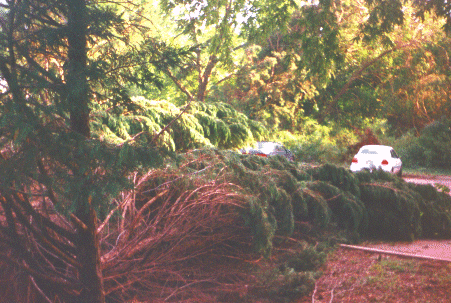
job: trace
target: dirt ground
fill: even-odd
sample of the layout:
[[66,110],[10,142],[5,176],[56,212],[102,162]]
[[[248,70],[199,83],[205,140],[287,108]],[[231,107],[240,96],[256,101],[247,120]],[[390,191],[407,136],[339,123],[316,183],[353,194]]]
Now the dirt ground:
[[[375,253],[340,247],[331,255],[322,269],[322,276],[316,281],[315,290],[298,303],[353,302],[382,302],[386,303],[423,302],[445,303],[451,301],[451,262],[397,256],[389,254]],[[375,247],[379,244],[371,244],[367,247]]]

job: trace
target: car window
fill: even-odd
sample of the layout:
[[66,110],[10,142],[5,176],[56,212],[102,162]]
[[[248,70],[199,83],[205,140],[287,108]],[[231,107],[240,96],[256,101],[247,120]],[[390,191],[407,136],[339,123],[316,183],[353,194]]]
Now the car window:
[[359,153],[365,154],[369,154],[376,155],[378,154],[377,151],[374,150],[364,149]]
[[399,157],[396,152],[392,149],[391,151],[390,149],[390,151],[392,158],[399,158]]

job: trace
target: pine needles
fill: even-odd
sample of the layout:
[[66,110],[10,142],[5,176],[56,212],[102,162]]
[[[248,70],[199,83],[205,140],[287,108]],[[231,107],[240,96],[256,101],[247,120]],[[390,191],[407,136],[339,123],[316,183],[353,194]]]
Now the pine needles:
[[[165,101],[151,101],[141,97],[136,97],[126,106],[118,106],[114,108],[115,115],[106,115],[104,111],[111,110],[99,108],[92,123],[97,136],[102,136],[103,140],[114,143],[122,143],[132,141],[137,141],[142,144],[158,143],[159,146],[169,151],[185,151],[207,146],[228,149],[239,148],[249,143],[262,138],[266,132],[265,128],[259,123],[251,120],[225,103],[219,103],[209,104],[192,102],[184,114],[178,117],[183,109],[176,108],[172,103]],[[161,136],[155,136],[170,123],[172,123]]]

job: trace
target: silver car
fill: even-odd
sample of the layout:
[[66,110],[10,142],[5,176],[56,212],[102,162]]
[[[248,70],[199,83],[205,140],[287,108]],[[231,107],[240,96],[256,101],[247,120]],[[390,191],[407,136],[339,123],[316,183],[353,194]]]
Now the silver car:
[[266,157],[280,155],[286,158],[291,161],[294,161],[294,157],[290,150],[285,147],[281,144],[276,142],[264,141],[260,141],[255,143],[253,147],[242,149],[240,151],[244,154],[258,155],[259,156]]

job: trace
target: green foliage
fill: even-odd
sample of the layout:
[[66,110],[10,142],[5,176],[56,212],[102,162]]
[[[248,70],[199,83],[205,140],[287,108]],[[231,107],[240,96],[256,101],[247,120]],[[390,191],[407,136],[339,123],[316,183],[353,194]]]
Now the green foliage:
[[277,226],[277,222],[275,219],[273,214],[267,212],[258,199],[249,199],[249,207],[248,212],[245,216],[244,224],[250,227],[252,231],[255,250],[259,252],[268,257],[271,253],[273,245],[273,240]]
[[320,246],[314,246],[305,244],[301,242],[298,246],[299,246],[299,252],[295,254],[291,254],[285,257],[285,264],[284,264],[287,268],[291,268],[297,271],[313,271],[318,268],[326,262],[326,258],[327,256],[326,252],[321,250]]
[[329,163],[342,163],[348,148],[351,144],[357,140],[356,135],[346,129],[331,125],[328,126],[322,125],[310,118],[305,118],[304,121],[299,123],[297,132],[279,131],[273,134],[273,140],[281,142],[290,149],[298,160],[304,162]]
[[[216,150],[198,150],[195,157],[202,163],[198,168],[217,167],[204,177],[217,178],[215,171],[220,170],[223,180],[239,185],[248,202],[248,206],[241,214],[253,237],[255,248],[265,255],[269,255],[276,240],[301,232],[306,232],[305,223],[311,224],[317,233],[335,226],[351,234],[380,239],[409,240],[424,236],[447,237],[451,231],[448,227],[451,217],[451,198],[433,188],[428,193],[427,188],[412,186],[396,176],[380,171],[353,174],[349,170],[329,164],[318,166],[302,166],[279,157],[266,158]],[[429,224],[437,219],[440,224]]]
[[451,156],[451,142],[450,119],[444,117],[427,125],[421,130],[419,136],[415,136],[413,131],[408,132],[399,138],[392,138],[393,145],[401,157],[404,165],[407,167],[445,168],[446,169],[450,168],[449,160]]
[[422,148],[424,155],[424,160],[426,165],[436,167],[451,167],[449,160],[451,156],[451,119],[442,118],[441,120],[435,121],[424,128],[421,132],[419,139],[419,143]]
[[347,191],[354,195],[358,197],[360,196],[359,184],[357,179],[354,174],[350,174],[348,170],[341,167],[336,166],[329,164],[325,164],[317,168],[312,168],[310,172],[315,180],[319,180],[324,181],[330,183],[335,186],[344,191]]
[[413,240],[422,236],[421,211],[419,205],[420,201],[415,199],[416,196],[406,190],[401,190],[386,183],[373,182],[375,183],[363,183],[361,186],[361,198],[367,208],[369,220],[368,225],[368,236],[393,240]]
[[451,236],[451,213],[450,209],[451,203],[449,200],[449,193],[436,191],[438,190],[431,185],[409,184],[409,187],[413,189],[424,201],[421,205],[421,218],[423,234],[424,237],[437,238],[446,238]]
[[[402,1],[398,0],[388,1],[379,1],[367,0],[366,2],[371,6],[371,10],[367,21],[361,30],[363,31],[365,40],[371,40],[371,39],[384,37],[384,33],[385,34],[392,31],[396,25],[400,25],[404,22],[404,17]],[[388,43],[386,39],[381,39],[383,43]]]
[[[229,105],[221,103],[210,104],[193,102],[187,109],[180,109],[168,101],[150,101],[142,97],[136,97],[126,106],[118,106],[114,108],[118,115],[106,115],[100,112],[92,123],[96,137],[102,138],[110,142],[123,143],[131,140],[143,144],[157,143],[168,151],[184,151],[205,146],[215,146],[221,148],[238,148],[262,138],[266,132],[265,128],[259,123],[249,119],[243,114],[236,111]],[[156,136],[167,126],[166,131],[160,136]]]
[[315,283],[315,275],[311,272],[299,272],[290,268],[283,267],[259,274],[259,284],[253,292],[248,296],[254,301],[260,298],[269,298],[277,302],[290,302],[296,299],[307,295],[314,289]]
[[[373,36],[379,36],[384,33],[390,32],[394,27],[396,25],[402,24],[404,17],[403,15],[404,11],[403,2],[398,0],[394,1],[372,0],[366,0],[367,3],[372,6],[371,16],[365,29]],[[439,17],[446,19],[446,23],[444,24],[442,29],[449,34],[451,31],[451,20],[447,19],[449,6],[448,1],[438,0],[433,0],[431,1],[411,1],[415,8],[415,15],[419,17],[424,21],[426,13],[434,13]]]
[[360,181],[361,199],[367,209],[369,219],[367,236],[371,237],[395,240],[412,240],[421,237],[428,237],[432,238],[449,237],[451,231],[449,227],[451,226],[451,201],[449,195],[437,191],[437,189],[429,185],[417,185],[404,182],[403,180],[382,171],[377,171],[374,173],[362,172],[357,174]]

